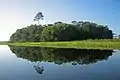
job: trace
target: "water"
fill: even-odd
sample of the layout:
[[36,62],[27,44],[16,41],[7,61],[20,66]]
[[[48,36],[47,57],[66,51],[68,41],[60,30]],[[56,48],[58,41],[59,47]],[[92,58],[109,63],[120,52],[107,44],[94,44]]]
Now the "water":
[[61,49],[49,48],[31,47],[22,47],[4,46],[0,46],[0,80],[69,80],[67,79],[72,80],[120,80],[120,55],[120,51],[116,50],[91,50],[67,49]]

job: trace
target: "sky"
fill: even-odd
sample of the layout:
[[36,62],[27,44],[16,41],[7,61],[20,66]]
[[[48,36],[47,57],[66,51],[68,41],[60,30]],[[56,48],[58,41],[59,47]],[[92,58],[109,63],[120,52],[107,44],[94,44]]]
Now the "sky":
[[75,20],[78,21],[89,21],[94,22],[99,24],[108,25],[109,28],[114,32],[118,34],[120,33],[120,0],[0,0],[0,41],[5,41],[9,40],[9,38],[16,30],[28,26],[26,25],[35,24],[35,23],[33,20],[37,12],[42,12],[44,16],[44,20],[40,21],[41,24],[44,24],[53,23],[57,21],[61,21],[70,23],[70,22]]

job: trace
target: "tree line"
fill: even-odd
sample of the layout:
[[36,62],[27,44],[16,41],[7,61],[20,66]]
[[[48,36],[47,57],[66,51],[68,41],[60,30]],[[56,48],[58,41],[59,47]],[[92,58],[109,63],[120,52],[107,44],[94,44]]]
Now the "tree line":
[[20,42],[25,41],[35,42],[44,41],[71,41],[78,40],[95,39],[111,39],[113,38],[113,34],[112,30],[109,29],[107,25],[102,25],[95,23],[87,21],[73,21],[70,23],[66,23],[58,21],[53,24],[39,25],[31,25],[21,29],[17,29],[16,32],[11,35],[10,40],[11,41],[16,41]]

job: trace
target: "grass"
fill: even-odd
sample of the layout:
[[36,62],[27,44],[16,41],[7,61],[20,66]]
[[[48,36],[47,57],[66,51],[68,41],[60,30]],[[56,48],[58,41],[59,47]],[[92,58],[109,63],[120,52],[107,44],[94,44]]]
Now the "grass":
[[20,46],[34,46],[43,47],[47,47],[62,48],[69,48],[84,49],[120,49],[120,40],[118,39],[107,39],[103,40],[89,40],[77,41],[73,41],[59,42],[0,42],[0,45],[5,45]]

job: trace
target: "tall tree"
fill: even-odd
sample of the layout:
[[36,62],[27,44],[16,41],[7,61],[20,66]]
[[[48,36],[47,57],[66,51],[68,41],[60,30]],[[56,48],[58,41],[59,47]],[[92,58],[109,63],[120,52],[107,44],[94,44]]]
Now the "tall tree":
[[35,17],[34,20],[34,21],[38,21],[38,25],[39,25],[39,21],[40,19],[43,20],[43,16],[44,17],[42,13],[43,12],[38,12]]

